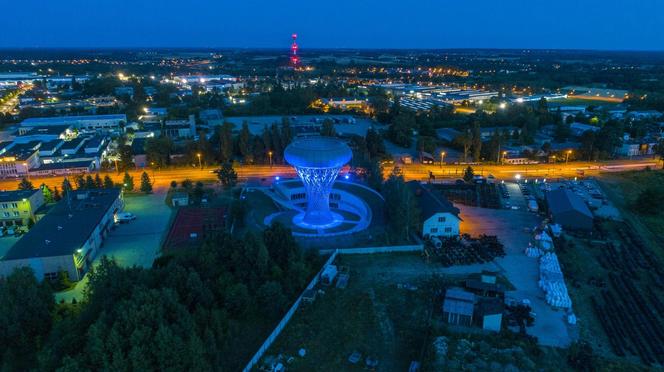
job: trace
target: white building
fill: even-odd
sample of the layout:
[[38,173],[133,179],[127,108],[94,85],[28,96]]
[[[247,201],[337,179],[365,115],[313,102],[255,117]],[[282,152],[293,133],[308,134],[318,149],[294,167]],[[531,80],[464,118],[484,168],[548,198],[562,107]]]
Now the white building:
[[408,186],[414,193],[420,209],[422,218],[422,229],[421,233],[423,237],[452,237],[457,236],[461,233],[459,227],[461,220],[459,216],[459,210],[441,194],[431,190],[417,181],[408,181]]

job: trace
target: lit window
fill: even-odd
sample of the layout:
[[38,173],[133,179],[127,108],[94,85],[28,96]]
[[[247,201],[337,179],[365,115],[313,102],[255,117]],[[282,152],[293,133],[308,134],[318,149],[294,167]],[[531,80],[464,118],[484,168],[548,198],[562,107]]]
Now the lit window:
[[438,220],[438,222],[446,222],[446,217],[439,217]]

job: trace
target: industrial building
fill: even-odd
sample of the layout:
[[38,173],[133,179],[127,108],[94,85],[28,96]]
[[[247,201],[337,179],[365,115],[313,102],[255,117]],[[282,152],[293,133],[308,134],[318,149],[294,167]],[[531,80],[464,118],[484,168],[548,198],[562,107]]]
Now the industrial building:
[[588,231],[593,229],[593,217],[592,213],[581,197],[580,197],[570,190],[565,188],[562,188],[546,192],[546,199],[550,215],[555,223],[560,224],[564,228],[572,230],[584,230]]
[[449,237],[458,236],[460,232],[459,227],[461,220],[459,216],[459,210],[441,194],[427,188],[418,181],[410,181],[406,183],[414,194],[420,209],[422,218],[422,228],[421,233],[423,237],[441,237],[439,236]]
[[56,279],[60,272],[66,272],[71,280],[80,280],[93,262],[101,245],[114,223],[114,215],[123,208],[122,192],[119,188],[110,189],[70,191],[68,196],[63,198],[54,208],[41,219],[14,245],[0,262],[0,276],[7,276],[17,267],[32,267],[38,279]]
[[30,118],[25,120],[20,123],[20,127],[35,127],[54,126],[71,125],[76,129],[83,131],[102,131],[106,132],[115,131],[120,131],[123,124],[127,124],[127,117],[123,114],[112,114],[108,115],[92,115],[70,116],[45,117],[35,118]]

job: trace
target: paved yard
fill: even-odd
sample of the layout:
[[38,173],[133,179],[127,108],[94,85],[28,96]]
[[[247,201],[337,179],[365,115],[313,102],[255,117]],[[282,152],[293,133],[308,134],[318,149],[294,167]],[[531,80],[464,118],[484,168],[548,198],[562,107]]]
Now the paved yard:
[[495,260],[495,264],[499,267],[508,280],[515,286],[516,290],[506,294],[519,299],[529,299],[537,316],[534,326],[527,329],[528,333],[537,336],[541,344],[549,346],[565,346],[569,344],[571,339],[565,319],[565,314],[563,310],[555,310],[545,302],[544,293],[538,286],[539,274],[539,266],[538,259],[525,256],[524,251],[530,239],[530,233],[523,229],[531,229],[540,222],[536,215],[522,210],[501,210],[469,207],[458,205],[461,210],[461,216],[464,220],[460,227],[461,231],[476,235],[483,234],[496,235],[505,246],[506,256]]
[[[136,215],[136,219],[128,223],[118,225],[110,232],[97,256],[95,263],[104,255],[114,258],[119,265],[126,267],[137,266],[149,268],[157,256],[162,239],[165,235],[172,210],[164,203],[165,193],[161,192],[149,195],[125,196],[125,204],[124,211],[130,212]],[[72,290],[56,293],[56,300],[70,301],[74,298],[80,299],[83,290],[87,282],[87,275]]]
[[131,196],[125,197],[125,206],[124,211],[136,214],[136,220],[123,224],[119,224],[109,235],[105,241],[98,257],[105,255],[113,258],[122,266],[133,266],[150,267],[157,254],[163,237],[168,227],[168,222],[171,215],[171,210],[164,202],[165,194],[155,194],[145,196]]

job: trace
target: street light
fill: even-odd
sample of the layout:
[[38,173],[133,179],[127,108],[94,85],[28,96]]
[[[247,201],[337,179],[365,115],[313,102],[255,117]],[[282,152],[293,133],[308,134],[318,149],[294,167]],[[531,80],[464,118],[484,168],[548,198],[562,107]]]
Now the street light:
[[568,150],[566,153],[566,158],[565,162],[567,165],[569,157],[569,156],[572,152],[572,150]]
[[502,153],[501,164],[504,164],[507,153],[507,151],[503,151]]
[[197,154],[199,164],[199,168],[202,169],[201,157],[201,153],[197,153],[196,156]]
[[440,155],[441,155],[440,167],[442,168],[443,162],[444,162],[444,158],[446,154],[447,153],[443,151]]
[[272,167],[272,158],[273,152],[271,151],[268,152],[269,158],[270,167]]

